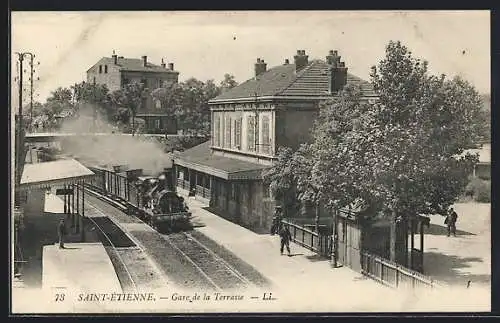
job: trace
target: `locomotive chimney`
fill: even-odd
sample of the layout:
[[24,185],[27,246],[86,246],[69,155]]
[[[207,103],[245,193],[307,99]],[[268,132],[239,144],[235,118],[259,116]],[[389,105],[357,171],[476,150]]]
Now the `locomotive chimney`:
[[147,56],[142,56],[143,64],[144,67],[148,66],[147,65]]
[[161,66],[162,68],[166,68],[166,65],[163,58],[162,58],[161,62]]

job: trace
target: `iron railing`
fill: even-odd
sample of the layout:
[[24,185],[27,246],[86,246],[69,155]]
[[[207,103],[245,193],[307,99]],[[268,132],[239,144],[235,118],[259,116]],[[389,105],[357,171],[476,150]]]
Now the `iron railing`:
[[300,225],[289,222],[290,221],[283,220],[282,222],[288,226],[292,237],[291,240],[296,243],[305,248],[313,251],[317,253],[321,256],[330,257],[332,252],[332,236],[319,234],[304,227]]
[[182,188],[180,189],[190,190],[190,182],[179,178],[178,180],[177,178],[177,187]]
[[200,196],[201,197],[206,199],[210,199],[211,195],[210,189],[208,189],[202,186],[198,185],[196,185],[196,195]]
[[363,274],[379,282],[394,288],[405,287],[410,288],[429,287],[433,288],[437,286],[436,282],[430,278],[417,272],[397,264],[389,260],[371,254],[365,251],[361,251],[361,260],[362,274]]

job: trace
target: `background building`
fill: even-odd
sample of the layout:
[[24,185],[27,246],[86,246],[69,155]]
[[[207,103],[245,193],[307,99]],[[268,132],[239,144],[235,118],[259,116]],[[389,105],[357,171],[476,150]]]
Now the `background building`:
[[[156,65],[148,62],[147,57],[143,55],[141,59],[118,57],[114,51],[112,57],[103,57],[90,68],[87,71],[87,82],[94,82],[97,84],[105,84],[111,92],[122,89],[126,84],[134,82],[142,83],[148,92],[161,87],[167,82],[178,83],[179,72],[174,70],[174,63],[165,64],[163,59],[161,65]],[[175,120],[171,120],[167,115],[160,110],[160,106],[156,104],[150,96],[147,96],[142,105],[137,112],[136,117],[144,119],[145,123],[146,131],[150,133],[164,133],[168,130],[175,133],[176,129],[172,130],[176,125]]]

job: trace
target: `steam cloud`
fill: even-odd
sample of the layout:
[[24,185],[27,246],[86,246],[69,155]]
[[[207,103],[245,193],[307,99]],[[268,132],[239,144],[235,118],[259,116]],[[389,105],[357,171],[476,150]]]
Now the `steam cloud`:
[[[104,121],[104,117],[98,116],[94,127],[94,118],[89,112],[82,111],[79,116],[70,120],[65,120],[61,127],[61,132],[66,133],[72,133],[77,134],[64,140],[62,144],[62,149],[64,153],[71,155],[85,164],[89,166],[112,166],[123,165],[130,169],[141,168],[145,174],[157,174],[167,167],[172,167],[171,154],[165,153],[160,143],[153,139],[144,137],[139,134],[134,136],[120,133],[118,129]],[[104,135],[88,136],[84,134],[91,134],[94,132]]]

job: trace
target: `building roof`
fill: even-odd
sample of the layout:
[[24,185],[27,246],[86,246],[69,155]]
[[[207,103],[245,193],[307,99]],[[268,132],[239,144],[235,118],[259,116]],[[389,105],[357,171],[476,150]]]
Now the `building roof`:
[[210,141],[208,141],[189,149],[185,150],[184,152],[175,154],[174,159],[175,164],[176,164],[205,173],[228,180],[245,179],[260,179],[261,171],[270,166],[248,162],[233,158],[225,157],[213,154],[210,148]]
[[[326,62],[319,60],[313,60],[305,67],[296,73],[295,64],[289,64],[273,67],[255,78],[250,79],[236,87],[229,90],[210,101],[211,104],[220,101],[248,98],[261,97],[275,96],[284,97],[307,97],[311,99],[330,96],[328,89],[329,80],[329,66]],[[376,95],[370,83],[347,72],[347,84],[352,84],[360,86],[364,96],[375,97]]]
[[25,164],[22,176],[20,186],[22,188],[42,187],[57,184],[69,184],[74,183],[78,180],[94,175],[94,173],[83,165],[74,159],[64,159],[55,161],[31,164]]
[[[157,65],[147,62],[145,67],[142,59],[129,58],[117,57],[117,64],[120,68],[121,71],[129,71],[146,72],[169,73],[179,73],[179,72]],[[114,59],[111,57],[103,57],[87,71],[87,72],[95,66],[101,64],[114,65]]]

